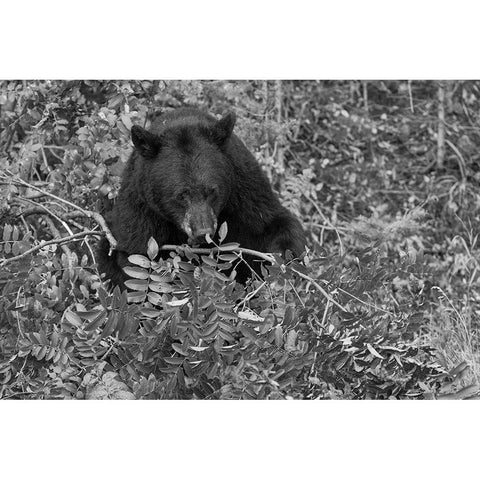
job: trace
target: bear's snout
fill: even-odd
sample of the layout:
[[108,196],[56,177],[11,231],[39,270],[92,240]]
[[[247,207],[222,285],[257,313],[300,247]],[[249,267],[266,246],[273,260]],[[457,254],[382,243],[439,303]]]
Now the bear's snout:
[[187,210],[182,224],[182,228],[188,236],[190,241],[196,243],[200,243],[204,241],[207,234],[213,237],[216,232],[217,226],[217,219],[211,207],[205,204],[203,205],[193,205]]

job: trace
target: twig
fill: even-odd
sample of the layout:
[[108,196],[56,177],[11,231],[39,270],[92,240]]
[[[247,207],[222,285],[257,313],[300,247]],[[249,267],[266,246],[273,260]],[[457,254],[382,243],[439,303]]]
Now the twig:
[[103,236],[106,232],[92,231],[87,231],[85,232],[81,232],[65,237],[48,241],[43,241],[39,244],[37,246],[33,247],[19,255],[0,261],[0,267],[7,265],[7,264],[25,257],[49,245],[56,244],[60,245],[60,244],[74,240],[83,237],[92,235],[97,236]]
[[342,311],[347,312],[347,311],[344,307],[334,300],[332,296],[321,287],[314,279],[307,275],[299,271],[292,267],[290,267],[290,269],[302,278],[309,281],[316,289],[320,291],[325,298],[332,303],[342,310]]
[[48,164],[48,163],[45,152],[44,148],[42,145],[41,150],[42,156],[44,165],[47,170],[47,172],[51,173],[52,171],[52,170]]
[[326,223],[330,225],[331,227],[335,232],[339,241],[340,251],[340,256],[344,256],[345,251],[344,250],[343,244],[340,236],[338,228],[334,226],[331,222],[323,213],[315,202],[309,196],[305,195],[304,196],[305,198],[310,201],[311,205],[312,204],[316,210]]
[[364,109],[366,114],[368,115],[369,111],[368,98],[368,90],[367,86],[368,82],[367,81],[363,81],[362,83],[363,89],[363,95]]
[[370,304],[362,300],[354,295],[343,289],[339,287],[335,287],[342,292],[347,295],[368,307],[373,308],[379,311],[381,311],[390,315],[393,313],[378,307],[374,304]]
[[[35,202],[31,200],[27,200],[27,202],[32,204],[36,206],[36,207],[20,213],[19,215],[23,216],[27,216],[30,214],[43,214],[47,213],[61,223],[69,235],[73,235],[73,232],[65,221],[59,216],[54,212],[42,204]],[[18,199],[22,201],[26,201],[24,199],[20,198]],[[85,230],[87,229],[82,229]]]
[[237,310],[243,305],[257,294],[266,284],[265,280],[264,282],[262,282],[260,286],[255,289],[255,290],[247,294],[244,299],[240,302],[239,303],[236,308]]
[[409,97],[410,107],[412,113],[414,113],[413,99],[411,85],[411,80],[408,80],[407,85]]

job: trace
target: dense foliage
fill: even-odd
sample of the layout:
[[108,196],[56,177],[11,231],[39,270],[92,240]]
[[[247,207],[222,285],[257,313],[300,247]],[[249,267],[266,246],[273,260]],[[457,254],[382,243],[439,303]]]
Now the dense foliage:
[[[479,254],[478,235],[480,219],[480,82],[241,81],[0,81],[0,398],[199,398],[203,399],[434,398],[470,398],[478,395],[480,378],[479,337]],[[129,128],[136,123],[145,125],[158,109],[194,104],[217,115],[234,108],[238,117],[236,131],[260,161],[285,205],[301,218],[310,241],[306,258],[289,262],[273,255],[263,278],[255,278],[247,287],[236,283],[230,268],[242,259],[241,245],[220,243],[207,250],[178,245],[167,260],[156,261],[160,246],[151,238],[148,253],[130,257],[134,267],[127,268],[129,293],[107,290],[99,278],[94,256],[96,242],[105,232],[102,214],[113,203],[119,187],[119,176],[131,151]]]

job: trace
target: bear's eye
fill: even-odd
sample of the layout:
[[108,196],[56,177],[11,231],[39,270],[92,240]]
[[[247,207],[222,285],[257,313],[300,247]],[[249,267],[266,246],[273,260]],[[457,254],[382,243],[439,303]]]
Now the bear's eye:
[[186,189],[179,192],[175,195],[176,200],[180,202],[182,202],[186,201],[187,198],[189,193]]
[[218,189],[215,187],[208,187],[206,190],[207,197],[212,198],[214,199],[218,197]]

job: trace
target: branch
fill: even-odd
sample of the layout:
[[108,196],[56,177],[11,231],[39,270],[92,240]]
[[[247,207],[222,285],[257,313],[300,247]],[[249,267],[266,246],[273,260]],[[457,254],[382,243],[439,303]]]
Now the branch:
[[0,172],[0,178],[2,178],[9,181],[37,191],[58,201],[71,207],[80,212],[83,216],[94,220],[101,228],[110,244],[112,250],[116,248],[117,243],[106,223],[106,222],[102,215],[97,212],[90,211],[76,205],[64,199],[39,188],[32,184],[18,177],[14,178],[14,174],[10,171],[6,169],[7,174]]
[[69,236],[56,239],[48,241],[43,241],[39,244],[37,246],[33,247],[19,255],[0,261],[0,268],[14,261],[18,260],[27,256],[41,249],[46,246],[54,244],[61,244],[75,240],[79,238],[88,236],[92,235],[97,236],[103,236],[105,232],[91,231],[84,232],[80,232]]
[[[239,252],[260,258],[273,264],[277,263],[275,259],[272,254],[257,251],[246,248],[240,247],[235,248],[231,250],[225,250],[220,247],[204,248],[190,248],[191,252],[198,254],[223,253],[234,252],[232,253]],[[188,247],[176,245],[164,245],[160,247],[160,250],[183,250]]]

